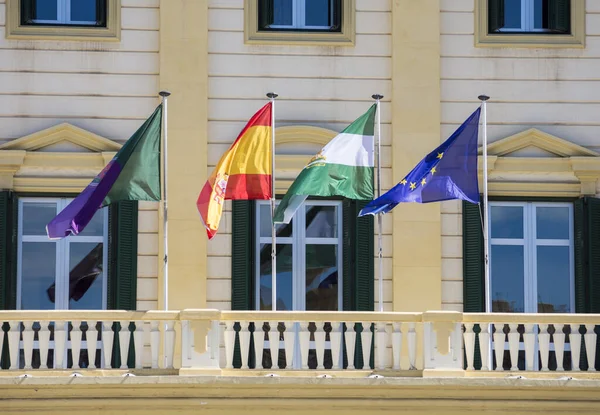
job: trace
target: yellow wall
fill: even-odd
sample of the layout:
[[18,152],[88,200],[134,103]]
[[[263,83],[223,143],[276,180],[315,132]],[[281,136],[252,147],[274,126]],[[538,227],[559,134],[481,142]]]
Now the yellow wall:
[[[440,31],[439,20],[440,6],[438,0],[394,0],[393,5],[392,102],[393,166],[393,182],[397,183],[429,152],[440,143]],[[393,211],[393,311],[415,311],[436,310],[441,308],[441,216],[439,203],[398,205]]]

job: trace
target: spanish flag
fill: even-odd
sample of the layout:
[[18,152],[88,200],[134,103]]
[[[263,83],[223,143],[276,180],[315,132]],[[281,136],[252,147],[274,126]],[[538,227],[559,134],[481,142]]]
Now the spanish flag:
[[253,116],[241,132],[230,148],[222,157],[202,189],[197,201],[197,207],[207,231],[208,238],[212,239],[217,232],[223,209],[224,200],[263,200],[272,198],[272,131],[271,126],[272,104],[268,103]]

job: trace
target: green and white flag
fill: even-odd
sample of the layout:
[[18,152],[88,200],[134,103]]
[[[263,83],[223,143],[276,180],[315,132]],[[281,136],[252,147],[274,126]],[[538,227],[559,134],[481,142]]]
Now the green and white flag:
[[300,205],[305,201],[308,196],[319,196],[323,197],[340,196],[351,199],[368,200],[373,199],[374,193],[373,179],[374,175],[374,120],[377,107],[375,103],[370,109],[335,137],[316,155],[307,164],[293,183],[275,211],[274,222],[279,223],[289,223]]

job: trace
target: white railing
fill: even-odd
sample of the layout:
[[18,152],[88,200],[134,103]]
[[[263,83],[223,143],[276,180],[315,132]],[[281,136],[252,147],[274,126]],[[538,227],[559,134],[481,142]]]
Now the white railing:
[[171,312],[81,311],[0,311],[0,368],[4,370],[179,369],[179,373],[222,374],[248,373],[265,374],[286,370],[323,372],[346,371],[392,372],[422,370],[424,376],[452,376],[454,371],[476,372],[483,375],[485,371],[595,371],[600,314],[482,314],[451,312],[400,313],[348,312],[285,312],[184,310]]

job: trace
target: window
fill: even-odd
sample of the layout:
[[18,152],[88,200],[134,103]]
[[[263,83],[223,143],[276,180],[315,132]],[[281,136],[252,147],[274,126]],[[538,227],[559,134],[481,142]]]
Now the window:
[[574,312],[573,209],[572,203],[546,203],[490,202],[490,267],[492,308],[492,312],[563,313]]
[[107,0],[21,0],[21,23],[24,25],[62,25],[85,26],[106,26],[106,22]]
[[8,39],[71,40],[91,40],[118,41],[120,37],[120,16],[121,0],[6,0],[6,31]]
[[[277,310],[337,311],[341,309],[342,301],[342,286],[339,276],[342,272],[343,253],[342,248],[342,201],[306,201],[297,211],[293,220],[288,225],[282,224],[277,227]],[[262,310],[272,310],[272,288],[271,245],[272,239],[270,203],[260,201],[256,212],[257,238],[255,252],[257,301],[256,308]]]
[[583,47],[585,36],[585,2],[565,0],[476,0],[475,17],[475,46],[487,46],[516,47],[520,46],[541,47]]
[[246,43],[275,43],[304,44],[309,43],[339,45],[350,45],[354,44],[355,0],[249,0],[245,2],[245,37]]
[[90,310],[106,308],[107,268],[108,209],[98,210],[83,232],[76,236],[71,236],[58,240],[51,240],[47,237],[45,225],[67,206],[71,199],[59,198],[20,198],[18,209],[18,233],[17,262],[18,308],[27,310],[72,309]]

